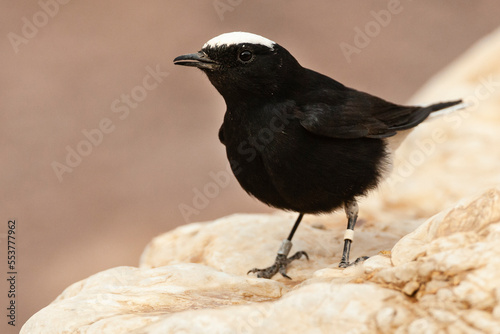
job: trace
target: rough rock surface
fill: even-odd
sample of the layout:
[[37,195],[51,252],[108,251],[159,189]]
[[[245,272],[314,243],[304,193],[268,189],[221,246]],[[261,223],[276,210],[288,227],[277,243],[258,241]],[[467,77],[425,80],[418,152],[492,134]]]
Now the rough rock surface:
[[463,96],[473,107],[420,126],[398,151],[393,173],[385,185],[361,203],[360,221],[357,227],[352,257],[367,255],[373,256],[360,266],[337,269],[345,223],[343,214],[324,216],[307,216],[295,235],[292,252],[305,249],[312,259],[295,261],[289,268],[290,281],[278,276],[269,281],[245,275],[250,268],[270,265],[282,239],[287,235],[295,217],[289,214],[263,215],[234,215],[208,223],[190,224],[155,238],[143,253],[140,268],[118,267],[96,274],[67,288],[56,300],[33,316],[22,329],[20,333],[285,333],[500,333],[500,148],[500,30],[484,39],[430,82],[411,102],[421,104]]

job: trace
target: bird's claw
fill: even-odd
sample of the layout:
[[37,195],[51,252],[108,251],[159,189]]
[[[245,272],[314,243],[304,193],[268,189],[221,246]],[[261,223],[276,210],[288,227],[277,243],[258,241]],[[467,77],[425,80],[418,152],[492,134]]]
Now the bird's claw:
[[342,268],[347,268],[347,267],[356,265],[359,263],[363,262],[370,257],[367,256],[363,256],[358,258],[354,261],[355,262],[349,263],[345,260],[343,258],[339,264],[339,267]]
[[291,278],[286,273],[286,269],[288,264],[293,261],[299,259],[304,256],[309,260],[308,254],[303,251],[299,251],[292,256],[288,258],[283,254],[278,254],[274,264],[267,268],[262,269],[254,268],[249,270],[247,274],[252,273],[256,273],[258,278],[266,278],[270,279],[278,272],[284,277],[291,280]]

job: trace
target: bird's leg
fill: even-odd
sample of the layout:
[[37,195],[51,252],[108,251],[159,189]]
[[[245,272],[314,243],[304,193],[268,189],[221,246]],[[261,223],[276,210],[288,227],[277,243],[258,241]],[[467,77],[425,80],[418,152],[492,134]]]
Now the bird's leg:
[[369,258],[365,256],[357,259],[354,263],[349,263],[350,248],[353,240],[354,232],[354,228],[357,220],[359,208],[357,203],[355,199],[351,201],[344,202],[344,209],[346,213],[348,220],[347,228],[344,237],[344,246],[341,261],[339,264],[339,267],[345,268],[363,261]]
[[278,272],[285,278],[292,279],[286,273],[286,269],[288,264],[293,261],[301,258],[303,255],[309,260],[307,253],[303,251],[298,251],[292,257],[287,257],[292,247],[292,243],[291,240],[294,234],[302,219],[303,215],[302,212],[298,217],[287,239],[283,240],[280,248],[278,251],[275,262],[272,266],[262,269],[255,268],[250,270],[247,274],[252,273],[257,273],[257,277],[262,278],[271,278]]

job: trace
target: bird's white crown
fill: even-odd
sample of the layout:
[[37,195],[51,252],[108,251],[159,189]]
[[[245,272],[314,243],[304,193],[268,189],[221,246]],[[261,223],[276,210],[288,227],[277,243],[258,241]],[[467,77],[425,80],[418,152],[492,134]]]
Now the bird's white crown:
[[222,34],[211,39],[203,45],[203,48],[210,47],[215,47],[223,45],[232,45],[248,43],[249,44],[258,44],[263,45],[273,50],[273,47],[276,43],[262,36],[246,32],[231,32]]

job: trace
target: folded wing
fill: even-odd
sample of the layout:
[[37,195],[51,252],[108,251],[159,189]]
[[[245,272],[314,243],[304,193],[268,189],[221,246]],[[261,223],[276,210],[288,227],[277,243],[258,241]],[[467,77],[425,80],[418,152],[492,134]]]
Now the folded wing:
[[411,129],[426,119],[430,113],[458,104],[461,100],[435,104],[425,107],[397,105],[368,94],[348,88],[344,89],[326,89],[310,93],[303,99],[310,102],[298,106],[300,110],[298,116],[303,127],[314,134],[335,138],[385,138],[395,135],[397,131]]

